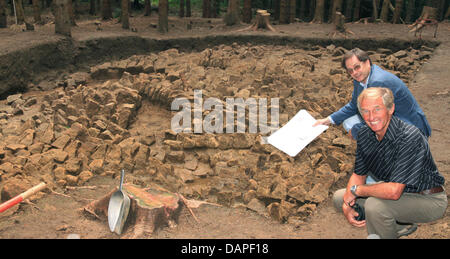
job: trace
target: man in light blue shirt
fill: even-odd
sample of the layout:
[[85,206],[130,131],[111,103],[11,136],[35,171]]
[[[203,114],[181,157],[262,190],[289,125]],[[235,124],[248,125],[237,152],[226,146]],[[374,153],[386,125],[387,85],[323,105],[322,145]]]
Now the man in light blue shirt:
[[[342,123],[344,128],[353,139],[357,140],[359,129],[366,124],[359,113],[357,106],[357,98],[364,89],[372,87],[382,87],[389,88],[394,94],[395,111],[394,115],[406,122],[415,126],[428,138],[431,134],[431,129],[423,111],[408,88],[401,79],[391,73],[384,70],[378,66],[372,63],[367,53],[358,48],[354,48],[343,55],[342,65],[353,79],[353,91],[351,101],[337,111],[326,118],[317,120],[313,126],[322,124],[327,125],[332,124],[339,125]],[[367,183],[373,183],[378,180],[370,175],[367,178]]]
[[353,83],[354,87],[351,101],[340,109],[326,118],[317,120],[314,126],[321,124],[327,125],[332,124],[340,125],[342,123],[346,131],[356,140],[359,130],[365,123],[362,119],[357,108],[357,99],[359,95],[364,89],[372,87],[384,87],[388,88],[393,92],[396,109],[394,115],[406,122],[418,127],[427,138],[431,135],[431,129],[423,111],[408,88],[401,79],[391,73],[384,70],[378,66],[372,63],[367,53],[358,48],[354,48],[343,55],[342,65],[353,79]]

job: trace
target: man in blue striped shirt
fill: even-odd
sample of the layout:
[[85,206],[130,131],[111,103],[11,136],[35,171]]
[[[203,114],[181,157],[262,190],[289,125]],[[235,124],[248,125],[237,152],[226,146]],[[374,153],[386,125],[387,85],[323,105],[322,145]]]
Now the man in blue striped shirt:
[[[433,159],[427,139],[418,128],[394,116],[395,105],[392,91],[387,88],[372,87],[363,91],[358,98],[357,103],[359,111],[366,123],[360,130],[357,137],[357,147],[354,172],[350,178],[346,189],[338,190],[333,197],[335,207],[342,210],[346,218],[351,225],[359,227],[367,226],[368,235],[376,235],[381,238],[396,238],[413,232],[417,227],[414,223],[435,221],[444,215],[447,205],[447,197],[443,188],[444,178],[438,171]],[[363,207],[366,220],[357,220],[358,214],[353,207],[355,203]],[[379,182],[373,184],[365,184],[368,173]],[[401,222],[406,222],[411,224],[398,224]]]

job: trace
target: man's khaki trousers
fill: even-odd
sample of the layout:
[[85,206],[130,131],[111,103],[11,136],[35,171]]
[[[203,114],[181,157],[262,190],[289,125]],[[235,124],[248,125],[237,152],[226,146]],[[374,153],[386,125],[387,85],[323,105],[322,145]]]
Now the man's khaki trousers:
[[[366,198],[358,198],[357,203],[365,208],[366,224],[368,234],[376,234],[382,238],[391,239],[398,238],[397,232],[401,227],[396,222],[407,223],[424,223],[436,220],[443,216],[448,205],[446,192],[425,195],[414,193],[403,193],[401,197],[397,200],[389,200],[372,197]],[[343,197],[345,193],[346,189],[340,189],[334,193],[333,200],[335,208],[342,213]]]

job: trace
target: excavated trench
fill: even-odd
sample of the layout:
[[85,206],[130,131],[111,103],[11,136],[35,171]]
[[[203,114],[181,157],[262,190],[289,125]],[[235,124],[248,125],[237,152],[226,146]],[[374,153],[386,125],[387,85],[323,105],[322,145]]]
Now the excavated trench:
[[[221,124],[215,129],[222,129],[224,133],[176,133],[170,124],[180,110],[170,110],[175,100],[184,100],[194,112],[200,112],[202,121],[212,114],[225,114],[214,106],[194,111],[195,103],[194,90],[201,90],[203,101],[213,98],[225,107],[226,98],[267,100],[271,111],[271,98],[279,98],[279,119],[281,126],[301,109],[306,109],[315,117],[325,117],[345,104],[351,97],[352,85],[351,80],[340,66],[340,60],[345,50],[356,46],[369,51],[372,61],[393,72],[407,83],[431,55],[436,43],[419,41],[411,42],[392,40],[379,41],[367,40],[350,41],[308,40],[286,37],[216,36],[215,37],[156,40],[134,37],[100,39],[83,42],[61,41],[23,51],[4,55],[0,64],[1,92],[4,98],[0,103],[0,172],[1,200],[5,201],[43,179],[55,186],[82,185],[94,176],[116,177],[123,167],[128,173],[128,181],[145,186],[156,184],[187,197],[205,200],[229,206],[243,206],[281,221],[306,218],[328,197],[330,188],[338,181],[352,173],[355,145],[340,127],[331,127],[293,159],[269,145],[262,143],[261,137],[269,133],[248,133],[249,115],[245,113],[246,133],[225,133],[226,125]],[[193,131],[197,122],[194,117],[186,129]]]

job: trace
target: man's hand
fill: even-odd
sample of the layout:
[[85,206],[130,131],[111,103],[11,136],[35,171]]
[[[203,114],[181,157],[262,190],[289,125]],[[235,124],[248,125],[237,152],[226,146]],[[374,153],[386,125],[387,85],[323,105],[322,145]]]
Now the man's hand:
[[343,205],[342,207],[344,215],[349,223],[354,226],[357,227],[364,227],[366,224],[365,220],[359,221],[358,222],[355,218],[360,215],[351,207],[355,204],[356,198],[351,192],[347,191],[344,195],[343,200]]
[[343,211],[344,215],[349,223],[352,225],[356,227],[364,227],[366,224],[366,220],[358,221],[355,219],[358,215],[358,213],[352,208],[347,204],[344,201],[343,207]]
[[315,122],[312,126],[314,127],[318,125],[330,125],[331,123],[331,121],[327,118],[329,117],[321,119],[320,119]]

